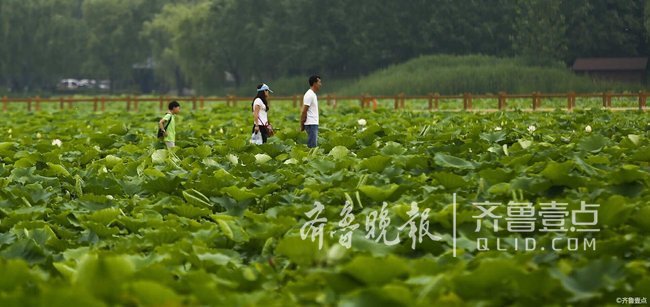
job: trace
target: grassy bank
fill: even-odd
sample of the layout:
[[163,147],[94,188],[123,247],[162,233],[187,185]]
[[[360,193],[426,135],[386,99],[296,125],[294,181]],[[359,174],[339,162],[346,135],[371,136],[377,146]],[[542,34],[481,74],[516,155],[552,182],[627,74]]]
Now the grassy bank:
[[361,78],[338,90],[339,94],[356,94],[389,95],[404,93],[412,95],[425,94],[437,92],[441,94],[456,94],[465,92],[476,93],[496,93],[500,91],[511,93],[530,93],[535,91],[546,92],[597,92],[609,90],[618,92],[627,91],[637,91],[644,88],[640,85],[593,81],[587,77],[575,75],[568,69],[560,65],[548,67],[531,66],[521,59],[508,59],[476,55],[464,56],[436,55],[434,56],[423,56],[399,65],[395,65]]

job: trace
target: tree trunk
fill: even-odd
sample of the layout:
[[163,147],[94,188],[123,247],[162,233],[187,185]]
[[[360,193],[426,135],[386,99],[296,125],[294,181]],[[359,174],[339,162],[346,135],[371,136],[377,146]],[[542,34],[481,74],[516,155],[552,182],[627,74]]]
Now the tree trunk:
[[239,89],[241,85],[241,77],[240,73],[236,70],[232,70],[234,71],[232,72],[235,84],[235,88]]
[[174,71],[175,79],[175,84],[177,92],[179,96],[183,94],[183,88],[184,90],[186,84],[185,83],[183,76],[181,72],[180,67],[177,66]]

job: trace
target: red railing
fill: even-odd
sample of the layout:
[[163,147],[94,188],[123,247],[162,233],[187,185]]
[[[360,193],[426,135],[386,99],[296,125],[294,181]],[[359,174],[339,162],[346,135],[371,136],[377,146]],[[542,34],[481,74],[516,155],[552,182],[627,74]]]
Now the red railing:
[[[632,109],[645,110],[648,93],[644,92],[634,93],[585,93],[581,94],[575,93],[542,93],[536,92],[529,94],[508,94],[501,92],[497,94],[488,94],[478,95],[467,93],[460,95],[441,95],[434,93],[428,95],[408,96],[403,94],[392,96],[374,96],[370,95],[354,96],[345,96],[325,95],[319,96],[320,101],[325,100],[328,105],[336,107],[337,101],[359,101],[361,108],[376,108],[379,100],[394,100],[394,109],[405,108],[406,100],[428,100],[428,110],[440,110],[440,101],[445,100],[462,100],[462,110],[487,110],[485,109],[475,109],[472,102],[476,99],[494,99],[496,110],[507,110],[508,99],[519,99],[530,100],[530,106],[533,111],[541,109],[543,99],[566,99],[566,110],[573,110],[576,106],[576,98],[590,98],[601,99],[603,108],[612,108],[612,98],[636,98],[639,106],[632,108],[615,108],[619,109]],[[234,106],[241,101],[250,102],[252,98],[231,96],[219,97],[173,97],[169,96],[149,97],[130,96],[124,97],[99,97],[77,98],[68,97],[48,98],[33,97],[29,98],[9,98],[5,96],[2,100],[2,111],[7,112],[9,103],[25,103],[28,111],[41,111],[41,105],[47,103],[58,103],[60,109],[65,109],[66,104],[70,110],[74,104],[92,103],[94,111],[105,111],[107,102],[121,102],[125,103],[127,111],[138,111],[140,103],[158,102],[160,110],[164,110],[167,102],[174,100],[186,103],[191,103],[193,109],[203,109],[208,102],[225,102],[227,106]],[[291,101],[294,107],[298,107],[302,98],[301,94],[292,96],[272,97],[272,101]]]

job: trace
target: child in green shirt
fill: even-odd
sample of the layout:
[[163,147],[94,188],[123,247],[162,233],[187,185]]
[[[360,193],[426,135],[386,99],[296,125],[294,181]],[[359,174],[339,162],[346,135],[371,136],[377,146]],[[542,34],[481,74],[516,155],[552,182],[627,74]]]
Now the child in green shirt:
[[[168,111],[166,115],[159,121],[159,127],[162,131],[164,136],[163,140],[168,148],[171,148],[175,146],[175,124],[176,120],[175,120],[173,115],[180,113],[180,104],[176,101],[171,101],[168,106]],[[170,122],[167,124],[165,123]]]

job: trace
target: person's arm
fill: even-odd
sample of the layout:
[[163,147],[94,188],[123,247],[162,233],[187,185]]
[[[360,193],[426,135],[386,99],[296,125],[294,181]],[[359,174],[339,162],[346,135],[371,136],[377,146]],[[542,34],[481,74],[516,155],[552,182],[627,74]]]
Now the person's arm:
[[261,108],[259,105],[255,105],[253,114],[254,120],[254,130],[255,132],[259,132],[258,120],[257,120],[259,116],[259,112]]
[[164,136],[167,136],[167,132],[164,126],[164,125],[166,122],[166,120],[164,116],[159,122],[159,127],[161,131],[162,129]]
[[309,108],[309,106],[307,105],[303,105],[301,116],[300,124],[301,130],[299,131],[303,131],[305,130],[304,125],[306,121],[307,116],[307,112]]

